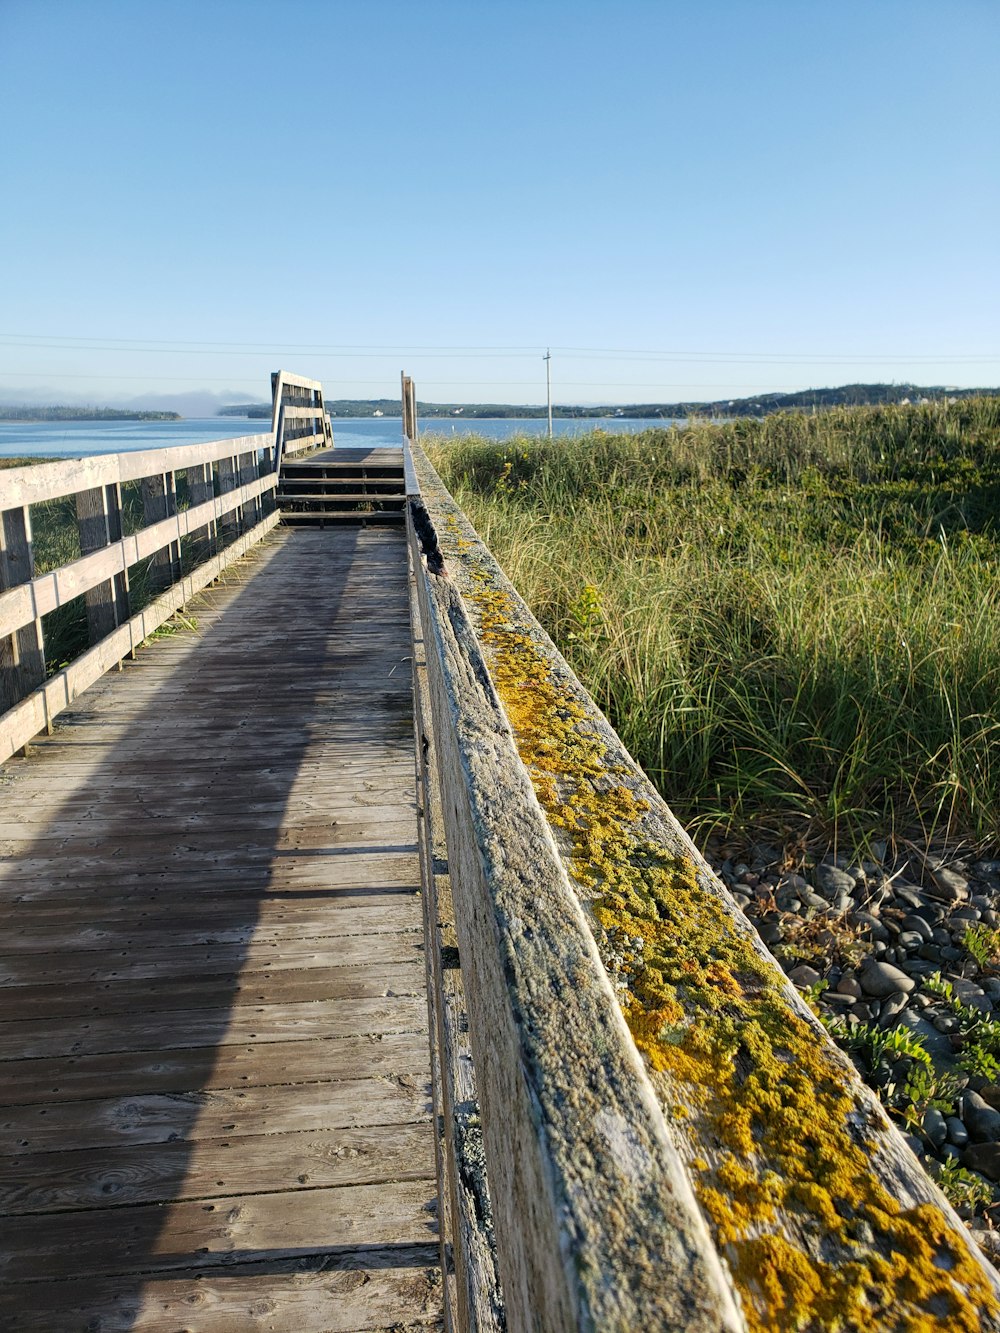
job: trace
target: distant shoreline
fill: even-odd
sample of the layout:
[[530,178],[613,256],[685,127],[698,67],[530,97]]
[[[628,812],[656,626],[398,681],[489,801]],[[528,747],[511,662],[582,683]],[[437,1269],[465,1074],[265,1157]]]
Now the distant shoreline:
[[182,415],[176,412],[158,411],[135,411],[112,409],[98,409],[55,406],[51,407],[16,408],[0,407],[0,424],[13,424],[31,422],[85,421],[182,421]]

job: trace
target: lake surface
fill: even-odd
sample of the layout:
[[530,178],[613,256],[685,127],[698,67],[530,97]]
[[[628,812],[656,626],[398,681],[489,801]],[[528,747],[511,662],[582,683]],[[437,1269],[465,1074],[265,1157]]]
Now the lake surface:
[[[75,457],[199,443],[239,436],[270,433],[270,421],[237,417],[214,417],[176,421],[114,421],[0,422],[0,457]],[[477,420],[430,419],[419,423],[421,432],[447,436],[474,433],[493,439],[505,439],[515,435],[546,435],[546,420],[509,418]],[[332,418],[335,442],[345,446],[399,445],[401,438],[400,418]],[[610,431],[638,431],[673,423],[663,420],[612,418],[591,419],[556,419],[553,423],[554,435],[575,435],[599,428]]]

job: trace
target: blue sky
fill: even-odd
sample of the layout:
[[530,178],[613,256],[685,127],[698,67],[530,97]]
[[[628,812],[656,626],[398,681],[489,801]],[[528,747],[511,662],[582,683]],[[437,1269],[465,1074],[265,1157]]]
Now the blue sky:
[[118,402],[204,391],[232,401],[267,397],[268,372],[279,366],[323,379],[328,397],[395,395],[404,368],[425,400],[543,402],[543,351],[551,345],[555,401],[617,403],[703,399],[865,380],[1000,384],[1000,172],[1000,9],[995,0],[738,0],[484,0],[472,1],[332,0],[0,0],[0,175],[6,200],[0,214],[0,401]]

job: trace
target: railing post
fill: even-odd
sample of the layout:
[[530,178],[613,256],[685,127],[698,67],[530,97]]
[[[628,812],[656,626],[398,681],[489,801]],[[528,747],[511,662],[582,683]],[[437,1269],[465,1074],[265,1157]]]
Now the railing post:
[[[188,467],[187,472],[190,506],[194,508],[214,499],[213,471],[210,463]],[[196,563],[215,554],[216,542],[215,525],[211,522],[191,533],[194,549]]]
[[[143,505],[145,525],[148,526],[175,515],[177,511],[176,502],[175,475],[172,471],[142,479],[140,483]],[[178,542],[171,542],[151,558],[151,578],[153,587],[158,590],[168,587],[180,577],[180,547]]]
[[[119,484],[114,484],[77,493],[76,506],[81,555],[87,555],[121,540],[121,493]],[[85,593],[90,644],[95,644],[130,617],[127,569]]]
[[[46,680],[43,632],[41,618],[36,618],[31,624],[24,626],[0,641],[0,712],[4,712],[19,702]],[[26,505],[4,511],[0,525],[0,592],[31,582],[34,575],[30,509]]]

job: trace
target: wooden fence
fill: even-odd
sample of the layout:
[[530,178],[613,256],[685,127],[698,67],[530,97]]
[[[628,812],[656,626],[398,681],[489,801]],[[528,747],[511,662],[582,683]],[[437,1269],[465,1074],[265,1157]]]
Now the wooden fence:
[[[42,730],[51,730],[54,717],[106,670],[134,652],[138,644],[277,523],[272,436],[261,434],[202,444],[38,464],[0,471],[0,738],[0,761],[9,757]],[[90,649],[47,679],[44,616],[81,596],[85,602]],[[49,525],[61,518],[63,544],[79,544],[80,556],[37,574],[31,507],[49,506]],[[147,603],[136,612],[129,572],[142,565]],[[71,512],[53,516],[51,507],[62,501]]]
[[321,383],[281,371],[272,373],[272,433],[274,440],[276,469],[281,457],[317,447],[333,447],[332,427],[326,411]]

